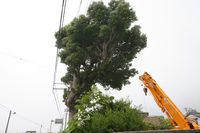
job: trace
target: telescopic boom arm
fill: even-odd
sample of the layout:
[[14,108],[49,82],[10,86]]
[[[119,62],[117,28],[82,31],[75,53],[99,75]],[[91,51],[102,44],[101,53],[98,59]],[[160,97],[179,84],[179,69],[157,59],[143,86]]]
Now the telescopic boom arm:
[[192,123],[187,120],[187,119],[173,102],[165,93],[151,76],[146,72],[141,76],[139,78],[143,83],[144,84],[147,88],[146,88],[144,90],[146,95],[147,91],[147,89],[151,92],[155,101],[160,108],[161,108],[162,112],[166,113],[166,114],[170,120],[170,121],[175,128],[178,129],[200,129],[197,123],[193,122]]

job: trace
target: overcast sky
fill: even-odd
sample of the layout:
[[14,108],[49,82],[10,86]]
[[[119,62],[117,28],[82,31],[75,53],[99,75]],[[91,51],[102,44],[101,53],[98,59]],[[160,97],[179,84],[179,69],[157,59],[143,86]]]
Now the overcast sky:
[[[2,0],[0,4],[0,59],[1,63],[0,70],[0,133],[4,133],[9,112],[10,111],[2,106],[2,104],[18,114],[11,116],[9,128],[9,133],[20,133],[29,130],[35,130],[39,131],[41,123],[43,126],[42,131],[46,133],[49,129],[51,119],[59,118],[59,117],[52,91],[52,85],[56,50],[55,43],[54,33],[58,30],[62,0],[34,0],[30,1],[24,0]],[[108,91],[107,94],[113,95],[117,98],[128,98],[133,101],[133,105],[138,105],[142,104],[143,110],[148,112],[152,115],[164,115],[155,103],[150,94],[145,98],[141,84],[138,78],[144,71],[148,71],[180,109],[183,113],[185,107],[191,107],[200,110],[200,84],[199,80],[200,70],[199,52],[200,46],[200,25],[200,0],[128,0],[136,13],[138,19],[137,23],[142,27],[141,31],[147,35],[148,42],[147,47],[138,54],[137,59],[133,60],[133,65],[140,73],[130,80],[131,84],[124,87],[122,91]],[[83,0],[80,12],[78,11],[80,0],[68,0],[67,5],[65,19],[65,24],[67,24],[75,17],[79,14],[86,12],[87,6],[93,0]],[[65,69],[64,65],[59,64],[57,78],[58,83],[60,77],[65,74]],[[62,102],[62,91],[57,91],[60,100],[62,115],[64,117],[64,106]],[[58,131],[60,126],[53,124],[52,131]]]

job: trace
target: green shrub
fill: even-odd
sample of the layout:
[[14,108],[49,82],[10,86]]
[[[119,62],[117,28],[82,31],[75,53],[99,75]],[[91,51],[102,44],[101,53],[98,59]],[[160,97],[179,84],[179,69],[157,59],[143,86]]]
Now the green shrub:
[[114,100],[114,98],[110,96],[103,95],[96,87],[97,86],[93,86],[91,91],[86,94],[79,100],[78,101],[78,107],[77,105],[78,112],[74,118],[74,119],[69,122],[69,126],[68,127],[63,133],[111,133],[115,131],[117,132],[120,131],[128,131],[141,130],[145,130],[147,127],[145,123],[143,121],[143,117],[139,114],[141,114],[139,109],[131,107],[131,102],[127,100]]
[[174,128],[172,124],[171,124],[169,119],[166,119],[162,116],[159,118],[161,123],[160,125],[154,125],[150,123],[146,123],[147,129],[150,130],[159,130],[170,129]]

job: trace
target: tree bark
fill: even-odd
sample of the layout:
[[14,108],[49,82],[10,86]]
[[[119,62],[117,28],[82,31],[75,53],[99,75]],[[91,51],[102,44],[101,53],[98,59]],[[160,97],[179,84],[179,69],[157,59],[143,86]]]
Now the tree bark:
[[75,109],[75,104],[74,106],[70,106],[69,109],[69,120],[71,120],[77,112],[76,107]]
[[65,100],[65,103],[66,105],[69,109],[69,120],[71,120],[77,112],[78,112],[76,108],[75,109],[76,101],[79,97],[80,99],[80,94],[81,94],[85,91],[87,92],[90,88],[92,84],[91,81],[93,81],[92,78],[93,80],[96,76],[96,74],[92,73],[88,74],[86,79],[84,80],[86,81],[82,81],[79,76],[78,74],[74,73],[73,76],[73,80],[71,86],[70,84],[70,88],[71,88],[69,93]]
[[77,111],[75,107],[76,102],[75,104],[75,102],[77,98],[76,93],[75,92],[71,90],[68,96],[65,101],[66,106],[69,108],[69,120],[71,120]]
[[77,90],[78,82],[78,78],[76,74],[74,72],[73,76],[73,80],[70,88],[71,88],[69,95],[68,95],[66,100],[65,103],[66,105],[69,109],[69,120],[71,120],[77,112],[77,109],[75,108],[77,97],[78,99],[77,93],[78,95]]

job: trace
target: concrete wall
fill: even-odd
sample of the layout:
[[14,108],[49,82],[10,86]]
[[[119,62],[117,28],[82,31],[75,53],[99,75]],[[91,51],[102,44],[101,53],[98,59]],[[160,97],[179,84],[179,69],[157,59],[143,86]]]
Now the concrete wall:
[[152,131],[148,130],[150,131],[132,131],[118,132],[115,133],[200,133],[200,130],[150,130]]

